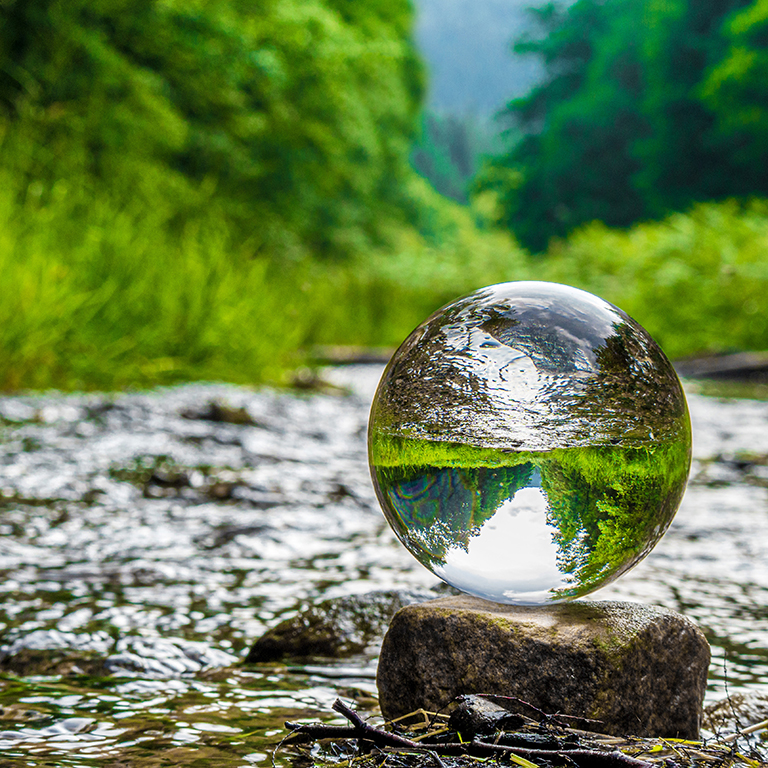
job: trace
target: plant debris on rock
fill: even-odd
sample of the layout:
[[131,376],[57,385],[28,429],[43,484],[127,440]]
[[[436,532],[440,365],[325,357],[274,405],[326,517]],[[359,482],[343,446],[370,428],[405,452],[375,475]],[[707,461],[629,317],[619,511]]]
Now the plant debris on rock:
[[735,738],[709,741],[605,735],[593,730],[599,724],[556,714],[547,714],[519,699],[499,696],[472,695],[460,697],[450,715],[420,710],[380,725],[372,725],[338,698],[332,708],[348,721],[349,725],[285,723],[289,733],[277,748],[293,750],[296,765],[319,767],[330,765],[360,768],[469,768],[480,763],[514,764],[526,768],[650,768],[663,765],[667,768],[688,768],[694,766],[715,766],[719,768],[756,767],[767,765],[765,755]]

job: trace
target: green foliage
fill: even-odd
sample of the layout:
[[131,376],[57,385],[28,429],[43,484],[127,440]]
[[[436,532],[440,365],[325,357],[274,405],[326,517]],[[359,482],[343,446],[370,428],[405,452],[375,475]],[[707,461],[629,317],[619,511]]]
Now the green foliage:
[[387,226],[415,215],[404,191],[409,171],[407,158],[421,96],[421,69],[409,39],[410,7],[407,1],[353,3],[348,0],[218,0],[192,3],[173,0],[7,0],[0,7],[0,126],[14,152],[4,154],[4,166],[50,186],[59,178],[91,185],[122,198],[138,198],[151,208],[159,197],[171,196],[179,202],[175,217],[183,222],[206,208],[204,189],[214,189],[223,209],[256,248],[272,252],[302,245],[317,253],[341,254],[358,251],[385,236]]
[[599,223],[591,224],[577,231],[566,241],[553,244],[543,270],[547,278],[590,290],[621,307],[645,327],[671,358],[700,353],[768,348],[768,321],[763,310],[768,289],[768,203],[759,200],[744,206],[731,202],[700,204],[686,214],[675,214],[662,222],[641,224],[626,232],[612,230]]
[[441,242],[428,244],[410,227],[399,232],[396,252],[380,250],[339,262],[298,257],[286,264],[254,257],[248,243],[242,244],[236,227],[222,214],[215,195],[199,202],[207,213],[180,225],[172,223],[178,201],[158,198],[150,211],[141,200],[129,201],[61,180],[49,187],[37,182],[21,187],[11,172],[0,170],[0,372],[0,392],[25,388],[114,389],[205,379],[249,383],[286,381],[286,372],[302,363],[314,344],[396,345],[436,307],[483,284],[524,277],[525,257],[503,233],[480,234],[467,210],[441,203],[418,182],[408,193],[421,198],[421,207],[435,219],[430,223]]
[[516,465],[491,468],[474,466],[470,468],[425,466],[416,468],[409,466],[375,467],[376,478],[389,504],[390,518],[396,527],[397,533],[424,564],[440,565],[450,550],[459,547],[467,551],[473,538],[479,534],[484,523],[491,519],[505,501],[512,498],[519,489],[527,486],[534,469],[531,463],[521,463]]
[[[478,183],[480,189],[495,189],[502,203],[500,222],[512,229],[526,247],[542,252],[553,235],[563,236],[585,222],[600,220],[611,226],[624,226],[686,208],[694,201],[768,192],[767,159],[759,144],[737,146],[717,127],[711,101],[719,99],[724,114],[728,98],[743,99],[731,89],[728,94],[711,83],[707,87],[708,101],[702,99],[702,85],[711,69],[726,55],[727,42],[721,33],[723,22],[750,0],[593,0],[579,0],[569,7],[551,4],[535,11],[543,30],[542,37],[521,42],[516,49],[538,56],[548,69],[546,81],[526,96],[510,103],[509,114],[520,126],[525,136],[505,155],[494,162]],[[758,69],[752,70],[754,93],[763,94]]]
[[0,391],[24,388],[112,389],[206,379],[242,382],[283,381],[284,371],[301,363],[315,344],[397,345],[435,309],[484,285],[511,280],[546,279],[579,286],[616,303],[644,325],[672,358],[698,353],[768,348],[768,323],[762,311],[768,286],[768,203],[756,202],[744,208],[734,203],[702,205],[659,223],[642,224],[625,233],[596,224],[578,230],[568,241],[555,243],[546,259],[529,260],[503,233],[478,230],[471,211],[457,206],[431,207],[443,239],[428,244],[411,230],[403,230],[395,248],[337,263],[303,258],[278,268],[268,260],[251,258],[210,201],[211,216],[176,231],[167,225],[175,201],[148,211],[59,182],[49,193],[34,184],[22,195],[8,174],[0,174]]
[[402,466],[417,467],[487,468],[509,467],[529,463],[535,455],[528,452],[509,453],[495,448],[480,447],[468,444],[410,438],[394,435],[381,430],[376,432],[375,439],[369,442],[369,452],[371,463],[382,468]]
[[466,551],[484,523],[491,518],[504,502],[513,498],[518,489],[526,487],[537,468],[547,500],[547,521],[557,548],[557,566],[561,573],[572,576],[572,586],[562,590],[560,597],[578,597],[619,575],[647,553],[663,534],[683,495],[690,461],[688,449],[690,438],[638,448],[615,446],[560,448],[544,452],[507,452],[431,441],[399,439],[378,434],[370,460],[390,517],[399,535],[425,564],[440,565],[449,551],[458,545]]
[[[701,91],[705,101],[717,115],[718,126],[722,134],[734,147],[734,151],[742,162],[742,170],[757,178],[763,190],[768,184],[768,164],[765,160],[768,155],[768,46],[768,1],[756,0],[751,6],[731,18],[725,29],[729,46],[728,52],[723,59],[709,74],[702,85]],[[763,158],[763,162],[755,165],[753,161],[755,157]]]
[[191,379],[228,380],[248,383],[276,377],[291,363],[300,340],[300,326],[292,327],[289,319],[299,312],[289,281],[265,260],[256,260],[233,247],[227,230],[212,223],[190,224],[174,236],[166,230],[163,211],[134,210],[106,198],[88,198],[89,218],[81,216],[83,202],[77,191],[59,184],[45,205],[34,204],[31,193],[24,207],[18,205],[6,174],[0,177],[0,388],[6,391],[24,388],[107,389],[173,383]]
[[558,547],[558,566],[562,571],[578,575],[577,589],[563,590],[569,597],[587,593],[606,580],[615,578],[628,569],[649,551],[665,531],[683,495],[690,461],[687,447],[682,441],[634,450],[609,446],[555,451],[541,459],[542,486],[547,495],[551,519]]
[[[579,0],[568,12],[545,8],[538,15],[552,32],[530,46],[552,64],[551,80],[515,107],[528,131],[515,153],[530,148],[524,163],[509,156],[486,173],[489,190],[465,209],[445,201],[410,171],[407,160],[421,89],[421,71],[409,41],[410,11],[405,1],[263,0],[257,8],[243,0],[182,3],[178,0],[5,0],[0,12],[0,387],[114,388],[208,378],[245,382],[277,380],[315,344],[395,345],[436,308],[483,285],[517,279],[554,279],[584,287],[615,302],[645,324],[671,357],[699,352],[768,347],[768,325],[761,311],[768,281],[765,259],[768,206],[707,205],[623,233],[595,224],[552,246],[547,259],[529,259],[503,231],[488,231],[488,222],[511,215],[530,218],[529,240],[549,231],[543,221],[556,209],[561,231],[598,214],[611,222],[611,194],[626,206],[617,223],[677,205],[694,194],[671,173],[686,166],[719,179],[723,168],[701,153],[731,143],[733,175],[746,185],[768,166],[749,159],[764,151],[765,0],[728,17],[742,2],[618,0],[610,15],[597,0]],[[646,131],[627,130],[620,147],[594,138],[587,115],[609,130],[616,103]],[[448,155],[467,137],[449,132],[429,150]],[[582,195],[575,170],[587,167],[592,192]],[[608,183],[599,162],[606,155],[613,164]],[[567,192],[572,208],[551,208]],[[324,254],[347,254],[346,261],[314,258]],[[648,29],[623,46],[631,28]],[[724,17],[727,37],[715,38]]]

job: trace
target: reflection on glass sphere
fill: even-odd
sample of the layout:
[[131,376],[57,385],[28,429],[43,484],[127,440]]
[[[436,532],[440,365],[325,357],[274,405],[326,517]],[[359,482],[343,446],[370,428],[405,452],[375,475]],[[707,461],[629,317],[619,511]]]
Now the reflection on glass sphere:
[[514,282],[487,287],[442,308],[412,332],[397,351],[384,372],[372,406],[369,428],[369,458],[376,492],[387,519],[400,540],[419,561],[447,583],[484,599],[507,603],[541,603],[584,596],[617,577],[647,555],[669,526],[684,492],[690,464],[690,423],[684,394],[672,366],[646,331],[620,309],[582,290],[549,282]]

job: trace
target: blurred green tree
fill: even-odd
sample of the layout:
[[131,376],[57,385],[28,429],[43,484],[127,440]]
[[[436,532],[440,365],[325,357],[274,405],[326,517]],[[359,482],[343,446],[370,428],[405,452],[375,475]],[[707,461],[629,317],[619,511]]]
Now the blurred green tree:
[[62,176],[109,188],[127,196],[145,195],[149,204],[159,196],[176,195],[180,205],[207,205],[212,196],[258,246],[293,239],[319,254],[345,254],[384,237],[388,226],[409,216],[408,157],[422,96],[422,69],[410,39],[411,7],[406,0],[174,0],[7,0],[0,5],[0,135],[7,139],[3,163],[15,163],[34,180],[53,183]]
[[[685,208],[695,201],[768,191],[768,184],[754,170],[746,178],[740,174],[743,163],[728,136],[716,127],[717,117],[701,93],[702,83],[727,51],[728,42],[721,32],[725,20],[748,4],[749,0],[580,0],[569,6],[552,3],[534,10],[542,32],[538,38],[529,37],[514,46],[518,52],[540,56],[548,72],[545,81],[525,97],[509,103],[507,116],[522,129],[523,137],[506,154],[494,160],[478,178],[478,189],[494,189],[500,198],[501,223],[512,229],[524,245],[534,251],[542,251],[552,236],[562,236],[587,221],[600,220],[612,226],[623,226]],[[753,144],[750,162],[767,165]]]
[[468,202],[467,189],[471,179],[476,171],[476,161],[475,138],[469,120],[450,115],[444,116],[428,111],[423,115],[421,135],[413,149],[411,159],[414,169],[431,183],[434,188],[441,194],[463,203]]
[[[722,135],[733,147],[746,181],[752,188],[768,189],[768,0],[756,0],[751,6],[731,18],[725,28],[729,48],[722,60],[711,70],[701,89],[703,99],[716,115],[718,128]],[[763,162],[755,163],[755,158],[761,158]]]

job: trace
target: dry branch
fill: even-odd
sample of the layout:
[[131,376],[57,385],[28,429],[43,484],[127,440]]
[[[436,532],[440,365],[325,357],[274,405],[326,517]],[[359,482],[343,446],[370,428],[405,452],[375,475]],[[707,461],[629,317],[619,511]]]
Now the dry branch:
[[610,752],[580,748],[551,750],[515,747],[474,740],[467,743],[428,743],[424,741],[415,741],[373,726],[366,722],[355,712],[337,698],[333,706],[334,710],[342,715],[352,724],[352,728],[317,724],[306,725],[293,723],[285,723],[293,734],[304,734],[314,739],[353,738],[369,742],[379,748],[391,747],[428,753],[438,756],[460,756],[483,757],[513,755],[532,761],[543,760],[564,762],[582,768],[652,768],[652,764],[629,756],[617,751]]

